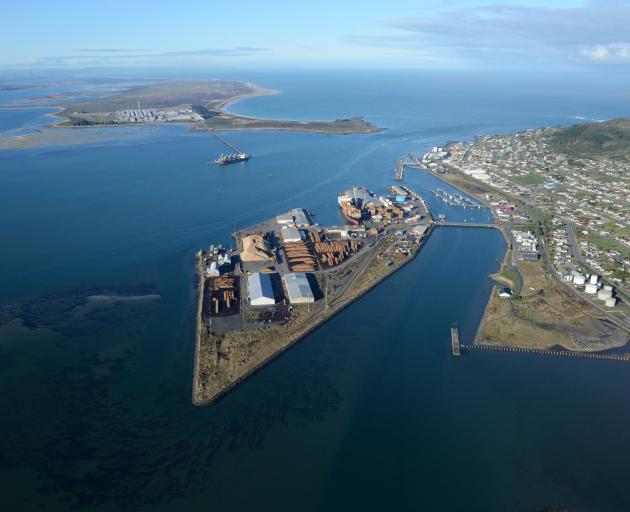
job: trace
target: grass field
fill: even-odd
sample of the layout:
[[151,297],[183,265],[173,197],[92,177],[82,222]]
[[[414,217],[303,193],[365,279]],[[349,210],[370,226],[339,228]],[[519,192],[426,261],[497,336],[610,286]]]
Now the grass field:
[[591,244],[595,246],[602,251],[607,251],[616,250],[626,257],[630,257],[630,249],[622,245],[611,239],[601,236],[594,234],[585,235],[581,234],[578,234],[578,239],[587,241]]
[[522,185],[539,185],[545,183],[546,180],[541,176],[537,174],[531,173],[525,176],[515,177],[514,176],[513,181]]

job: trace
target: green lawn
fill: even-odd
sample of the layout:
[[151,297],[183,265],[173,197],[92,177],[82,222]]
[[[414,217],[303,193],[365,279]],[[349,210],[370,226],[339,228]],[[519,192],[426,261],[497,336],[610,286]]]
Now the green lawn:
[[531,173],[525,176],[515,177],[511,179],[515,182],[524,186],[529,185],[538,185],[546,183],[546,179],[538,174]]

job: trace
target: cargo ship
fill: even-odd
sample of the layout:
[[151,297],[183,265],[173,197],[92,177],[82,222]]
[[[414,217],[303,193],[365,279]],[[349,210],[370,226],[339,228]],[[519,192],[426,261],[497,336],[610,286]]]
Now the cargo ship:
[[241,153],[227,154],[221,154],[213,163],[220,165],[224,165],[233,163],[246,161],[252,156],[246,153],[240,152]]
[[363,207],[370,199],[374,197],[372,193],[363,187],[355,186],[351,189],[343,192],[338,195],[338,203],[342,213],[349,223],[355,225],[359,224],[363,217]]
[[362,214],[360,210],[352,206],[342,205],[344,206],[340,206],[340,210],[348,222],[353,225],[358,225],[362,218]]

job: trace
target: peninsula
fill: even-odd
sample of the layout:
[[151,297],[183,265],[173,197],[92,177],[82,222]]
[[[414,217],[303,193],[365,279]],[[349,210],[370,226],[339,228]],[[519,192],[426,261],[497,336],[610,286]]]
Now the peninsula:
[[197,254],[197,267],[199,287],[192,398],[194,405],[206,405],[214,402],[250,375],[412,259],[431,233],[433,222],[424,200],[410,189],[400,186],[389,187],[390,195],[378,197],[363,187],[358,186],[338,196],[338,204],[349,225],[321,227],[313,223],[310,212],[297,208],[233,234],[235,247],[230,249],[213,245]]
[[191,123],[193,131],[216,130],[277,130],[341,134],[377,132],[381,130],[359,117],[326,121],[298,121],[265,119],[236,115],[227,111],[227,106],[240,99],[257,96],[274,94],[279,91],[260,88],[253,84],[237,81],[215,80],[197,81],[170,81],[134,87],[99,98],[66,104],[56,116],[64,120],[55,126],[63,127],[116,126],[167,123]]
[[415,164],[490,206],[510,246],[500,271],[492,277],[501,284],[493,292],[477,335],[476,343],[524,348],[547,349],[558,346],[576,352],[596,352],[626,345],[629,339],[630,325],[630,201],[630,119],[617,120],[560,128],[535,129],[511,134],[479,137],[472,142],[458,142],[435,148],[420,157],[413,157]]

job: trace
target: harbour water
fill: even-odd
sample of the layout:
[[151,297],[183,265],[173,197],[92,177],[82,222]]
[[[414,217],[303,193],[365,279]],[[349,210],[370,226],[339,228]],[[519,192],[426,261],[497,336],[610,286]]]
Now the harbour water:
[[[573,122],[572,117],[606,118],[629,115],[630,101],[610,88],[591,98],[581,92],[528,95],[491,82],[463,84],[451,77],[402,76],[397,80],[341,72],[325,74],[228,76],[286,91],[281,94],[234,103],[231,110],[250,115],[298,118],[364,116],[387,131],[370,135],[334,136],[294,133],[232,133],[228,138],[254,156],[248,163],[209,168],[205,163],[224,150],[212,136],[186,133],[184,126],[152,128],[104,142],[0,152],[0,230],[3,240],[0,263],[0,454],[3,502],[9,510],[154,510],[369,510],[531,511],[553,506],[592,511],[629,510],[630,400],[624,390],[630,383],[630,366],[622,363],[499,353],[470,353],[455,360],[450,354],[450,325],[457,320],[463,344],[472,340],[492,285],[488,277],[505,251],[505,242],[495,229],[438,227],[417,258],[212,407],[195,409],[190,403],[194,322],[194,251],[211,243],[228,242],[232,226],[245,226],[295,206],[315,211],[319,224],[340,223],[335,194],[357,183],[384,194],[399,156],[480,134]],[[409,169],[402,183],[424,195],[432,209],[452,220],[487,220],[487,212],[448,206],[429,191],[450,188],[424,172]]]

